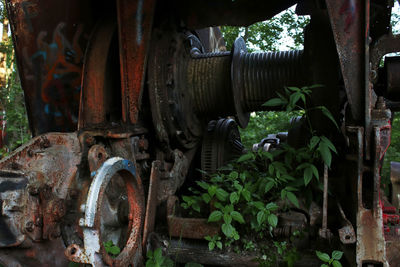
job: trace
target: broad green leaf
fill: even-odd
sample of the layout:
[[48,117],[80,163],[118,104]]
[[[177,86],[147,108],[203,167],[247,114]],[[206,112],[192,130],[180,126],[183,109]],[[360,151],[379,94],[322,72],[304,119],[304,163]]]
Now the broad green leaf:
[[268,169],[269,174],[272,176],[274,172],[274,166],[271,164],[269,164]]
[[337,129],[339,129],[338,125],[330,111],[325,107],[323,106],[320,106],[316,107],[316,108],[321,110],[324,115],[331,120],[334,125],[335,125]]
[[241,195],[242,193],[242,195],[246,201],[250,201],[251,199],[251,195],[250,191],[246,190],[248,189],[243,189]]
[[154,256],[155,261],[158,262],[162,261],[163,256],[162,255],[162,250],[161,248],[157,248],[154,252],[153,256]]
[[114,245],[113,243],[114,242],[110,240],[106,242],[105,241],[104,245],[106,248],[110,247]]
[[275,183],[271,181],[267,183],[265,187],[264,193],[266,193],[272,189],[274,187]]
[[222,249],[222,242],[221,241],[217,241],[216,244],[219,249]]
[[287,193],[288,192],[284,189],[282,189],[281,192],[281,198],[282,200],[286,197]]
[[193,210],[195,210],[195,211],[200,213],[200,207],[198,203],[199,202],[194,202],[192,205]]
[[212,186],[209,186],[208,190],[208,194],[212,197],[216,194],[217,188],[218,187],[214,185],[210,185]]
[[277,106],[282,106],[287,104],[287,102],[279,98],[273,98],[269,100],[263,104],[261,105],[264,106],[274,107]]
[[217,210],[215,211],[214,211],[209,215],[208,222],[216,222],[221,220],[222,216],[222,212],[218,210]]
[[342,265],[338,260],[334,260],[332,263],[332,266],[335,267],[342,267]]
[[329,262],[330,258],[330,257],[327,253],[323,253],[319,251],[316,251],[316,254],[318,258],[324,262]]
[[291,186],[288,186],[284,188],[286,189],[284,190],[289,191],[298,191],[298,189]]
[[305,163],[303,163],[299,165],[296,169],[296,170],[300,170],[306,168],[311,164],[307,162]]
[[318,149],[319,150],[323,160],[325,164],[326,164],[329,168],[331,163],[332,157],[330,150],[326,143],[322,142],[320,142]]
[[258,201],[252,203],[256,208],[260,210],[264,209],[264,204],[262,202]]
[[232,171],[231,173],[230,171],[229,178],[233,179],[237,179],[239,176],[238,172],[236,171]]
[[336,148],[335,147],[331,141],[327,138],[325,136],[321,136],[321,140],[329,147],[329,149],[333,151],[337,154]]
[[274,211],[278,209],[278,206],[273,202],[268,203],[265,207],[266,209],[270,211]]
[[320,138],[317,136],[313,136],[310,141],[310,148],[312,149],[320,142]]
[[304,169],[304,185],[307,186],[311,180],[312,178],[312,171],[311,167],[307,167],[309,168]]
[[227,224],[223,223],[221,228],[222,232],[228,237],[232,237],[235,230],[233,226],[231,224]]
[[231,214],[232,218],[236,221],[242,224],[245,223],[243,216],[238,212],[236,211],[232,211]]
[[335,251],[332,252],[332,259],[339,260],[342,258],[343,254],[343,252],[335,250]]
[[209,186],[209,184],[205,182],[201,181],[196,181],[196,182],[199,186],[205,190],[207,190]]
[[278,219],[276,215],[274,214],[269,214],[267,219],[269,224],[273,227],[276,227],[278,222]]
[[329,265],[325,264],[323,264],[319,267],[329,267]]
[[289,191],[286,196],[288,200],[294,204],[297,208],[299,208],[299,204],[297,198],[293,193]]
[[211,200],[211,198],[209,194],[205,193],[203,195],[202,193],[202,198],[204,202],[208,204]]
[[260,154],[261,154],[263,158],[267,158],[272,161],[273,160],[273,156],[270,152],[264,151],[260,152]]
[[228,213],[229,214],[234,210],[233,205],[227,205],[221,210],[225,213]]
[[115,246],[113,246],[109,248],[108,248],[107,252],[113,255],[118,255],[120,253],[120,249],[119,247],[114,245]]
[[210,251],[214,249],[215,245],[215,243],[213,242],[208,242],[208,250],[210,250]]
[[318,181],[319,179],[319,174],[317,168],[314,166],[316,165],[310,164],[310,168],[311,168],[314,175],[317,179]]
[[246,154],[245,154],[239,157],[239,159],[237,159],[237,161],[238,163],[250,160],[253,160],[255,157],[253,153],[248,153]]
[[210,236],[205,236],[204,239],[208,241],[211,241],[213,238]]
[[295,92],[297,93],[292,94],[289,99],[290,104],[293,106],[295,106],[298,101],[303,94],[299,92]]
[[227,193],[224,189],[220,188],[219,187],[216,191],[216,197],[221,201],[226,201],[227,197],[228,199],[229,193]]
[[226,224],[231,224],[232,220],[232,216],[230,214],[226,213],[223,214],[223,219]]
[[237,192],[232,192],[230,195],[230,202],[233,204],[237,203],[239,200],[239,196]]
[[264,212],[265,211],[259,211],[257,214],[257,221],[259,225],[261,225],[265,222],[266,216]]

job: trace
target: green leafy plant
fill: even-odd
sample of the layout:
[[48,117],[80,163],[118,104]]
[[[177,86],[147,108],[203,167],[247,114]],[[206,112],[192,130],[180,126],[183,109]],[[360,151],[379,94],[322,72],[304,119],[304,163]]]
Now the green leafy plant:
[[318,251],[316,251],[316,254],[319,259],[324,262],[326,262],[321,265],[321,267],[326,267],[330,266],[337,267],[342,267],[342,265],[339,260],[342,258],[343,254],[343,252],[334,250],[336,251],[333,251],[331,256],[329,256],[329,254]]
[[220,249],[222,249],[222,242],[220,241],[221,239],[221,237],[217,235],[213,236],[207,236],[206,235],[205,240],[209,241],[208,246],[210,251],[211,251],[216,247]]
[[114,242],[110,240],[108,241],[103,243],[104,247],[106,251],[109,255],[114,258],[118,256],[120,253],[121,252],[119,247],[112,243]]
[[[309,130],[309,139],[303,147],[294,148],[287,144],[282,144],[277,148],[268,152],[250,152],[241,156],[235,161],[223,167],[216,173],[208,175],[203,172],[208,178],[204,180],[196,182],[198,188],[192,188],[192,196],[183,196],[182,207],[192,211],[202,217],[207,216],[208,222],[220,225],[221,235],[205,237],[209,244],[209,249],[235,246],[240,246],[261,252],[266,257],[260,257],[260,264],[267,266],[277,261],[276,255],[285,260],[291,267],[298,258],[296,249],[292,247],[290,243],[275,242],[272,247],[258,244],[268,235],[272,237],[273,229],[278,226],[279,220],[278,212],[283,212],[292,208],[298,208],[305,203],[311,203],[313,196],[313,190],[321,188],[320,173],[324,164],[330,167],[332,160],[332,153],[336,153],[336,149],[332,143],[326,136],[320,135],[313,129],[309,117],[311,112],[321,112],[337,126],[333,117],[325,107],[308,107],[307,101],[313,89],[320,86],[316,85],[309,87],[289,87],[285,89],[285,94],[279,94],[278,98],[271,99],[264,105],[271,106],[283,105],[289,113],[297,115],[301,114]],[[300,190],[307,198],[299,200],[296,195]],[[275,249],[277,253],[270,253]]]
[[174,262],[169,258],[162,255],[162,250],[161,248],[157,248],[154,252],[152,251],[148,251],[146,255],[147,256],[146,267],[172,267],[174,266]]

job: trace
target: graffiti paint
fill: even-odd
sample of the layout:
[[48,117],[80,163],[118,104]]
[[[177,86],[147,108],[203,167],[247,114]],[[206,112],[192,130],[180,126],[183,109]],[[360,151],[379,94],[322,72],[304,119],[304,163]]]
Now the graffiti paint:
[[31,56],[27,55],[26,49],[24,52],[25,63],[29,68],[27,78],[36,82],[36,86],[40,88],[36,93],[36,98],[33,110],[34,113],[42,118],[39,128],[44,129],[53,129],[53,131],[63,131],[75,128],[77,123],[81,82],[81,75],[83,52],[79,44],[79,39],[81,38],[83,27],[78,26],[71,43],[65,36],[63,32],[66,26],[65,22],[60,22],[55,28],[53,32],[51,41],[47,42],[48,33],[41,30],[36,39],[37,51]]

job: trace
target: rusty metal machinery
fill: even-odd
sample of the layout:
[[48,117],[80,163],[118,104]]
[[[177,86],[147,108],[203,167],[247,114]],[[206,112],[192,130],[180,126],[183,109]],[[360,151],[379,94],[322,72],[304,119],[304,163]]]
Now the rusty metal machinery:
[[[383,67],[379,64],[385,54],[400,51],[400,38],[391,33],[390,18],[393,0],[327,0],[323,1],[265,0],[193,0],[82,1],[74,0],[7,0],[6,4],[33,138],[0,162],[0,266],[68,266],[70,261],[95,266],[142,266],[146,250],[161,246],[179,263],[196,261],[203,264],[231,266],[254,266],[254,255],[210,252],[200,240],[207,235],[214,235],[219,229],[200,218],[187,218],[179,210],[179,195],[193,181],[204,178],[193,171],[199,166],[210,173],[243,152],[238,126],[246,127],[251,112],[269,109],[261,105],[289,86],[325,85],[311,94],[310,105],[324,105],[331,111],[342,130],[336,134],[321,120],[320,113],[311,114],[311,118],[319,131],[330,137],[337,146],[339,154],[333,161],[331,170],[324,171],[325,201],[331,191],[330,206],[313,203],[309,209],[300,209],[281,214],[274,235],[286,239],[296,230],[308,230],[307,242],[298,248],[304,255],[297,266],[320,266],[311,249],[313,243],[326,244],[325,240],[332,236],[337,247],[345,251],[345,266],[399,266],[400,258],[398,165],[392,164],[392,200],[380,195],[380,170],[390,139],[392,112],[399,110],[399,57],[386,58]],[[242,38],[236,40],[231,51],[227,51],[218,25],[246,26],[270,18],[295,4],[298,15],[310,15],[311,21],[304,30],[304,51],[249,53]],[[254,150],[271,150],[286,142],[296,144],[304,139],[300,120],[295,120],[293,130],[288,133],[271,134],[253,146]],[[108,254],[104,244],[109,240],[122,249],[116,258]]]

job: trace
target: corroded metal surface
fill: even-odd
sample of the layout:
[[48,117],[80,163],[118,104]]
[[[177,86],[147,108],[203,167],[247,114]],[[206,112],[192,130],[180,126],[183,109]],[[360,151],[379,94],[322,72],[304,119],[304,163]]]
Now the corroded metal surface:
[[80,103],[78,128],[81,129],[103,126],[106,124],[106,115],[110,114],[111,104],[109,92],[110,88],[110,83],[108,71],[110,60],[113,38],[113,36],[116,31],[116,27],[115,23],[109,20],[104,20],[97,25],[89,41],[83,69],[82,90]]
[[364,65],[365,67],[364,51],[365,39],[368,38],[365,23],[366,18],[364,17],[365,11],[364,2],[360,0],[353,1],[343,0],[338,1],[334,0],[326,0],[327,9],[329,14],[341,66],[342,73],[348,100],[351,110],[354,119],[358,120],[362,119],[364,112],[364,105],[363,101],[364,97]]
[[[132,162],[116,157],[108,159],[97,172],[91,185],[88,194],[84,211],[84,218],[80,218],[80,225],[83,229],[84,247],[82,248],[73,244],[67,248],[66,253],[69,259],[78,262],[91,264],[95,266],[103,266],[103,261],[110,266],[126,266],[130,264],[138,264],[137,259],[137,254],[141,255],[141,237],[143,221],[144,205],[144,199],[143,190],[140,178],[137,177],[135,168]],[[127,217],[128,229],[126,242],[123,247],[120,254],[114,259],[106,252],[103,242],[105,242],[101,235],[105,233],[102,224],[102,216],[107,216],[102,211],[106,197],[106,189],[108,185],[117,173],[122,177],[126,187],[129,210]]]
[[179,204],[177,196],[170,196],[167,201],[167,218],[169,235],[173,237],[185,238],[198,239],[204,239],[205,236],[213,236],[217,235],[220,231],[220,227],[218,225],[212,224],[207,223],[207,219],[199,218],[183,218],[176,215]]
[[138,119],[142,93],[144,82],[147,57],[151,33],[152,29],[153,15],[155,7],[155,0],[140,0],[136,1],[122,0],[117,0],[119,44],[120,62],[122,106],[122,118],[125,123],[137,123]]
[[75,131],[77,124],[83,56],[89,34],[92,26],[92,11],[89,7],[89,2],[82,2],[77,0],[69,1],[59,0],[55,1],[21,0],[8,0],[6,6],[8,11],[13,39],[16,51],[18,67],[25,96],[31,130],[34,136],[43,133],[53,131]]

